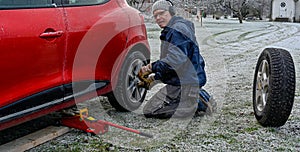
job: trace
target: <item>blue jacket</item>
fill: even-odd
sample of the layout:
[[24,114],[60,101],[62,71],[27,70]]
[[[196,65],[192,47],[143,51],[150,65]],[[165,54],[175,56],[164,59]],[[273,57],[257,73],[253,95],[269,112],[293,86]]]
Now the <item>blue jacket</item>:
[[156,61],[152,63],[152,70],[155,74],[155,80],[161,80],[163,83],[177,86],[182,85],[204,86],[206,82],[205,63],[200,53],[199,47],[196,39],[195,34],[194,24],[191,22],[182,18],[182,17],[173,16],[168,24],[161,32],[161,37],[160,35],[161,43],[161,49],[160,60]]

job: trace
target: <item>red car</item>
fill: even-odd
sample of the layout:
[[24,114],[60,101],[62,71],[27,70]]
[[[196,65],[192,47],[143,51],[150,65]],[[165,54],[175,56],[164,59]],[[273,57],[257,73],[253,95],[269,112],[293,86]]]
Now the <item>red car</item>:
[[149,63],[150,54],[145,25],[143,17],[140,12],[129,6],[125,0],[4,0],[0,0],[0,47],[1,51],[0,66],[1,73],[0,78],[0,130],[8,128],[29,120],[72,106],[76,103],[101,95],[107,96],[112,106],[121,111],[130,111],[138,108],[144,100],[146,93],[145,89],[136,87],[138,82],[137,73],[141,66]]

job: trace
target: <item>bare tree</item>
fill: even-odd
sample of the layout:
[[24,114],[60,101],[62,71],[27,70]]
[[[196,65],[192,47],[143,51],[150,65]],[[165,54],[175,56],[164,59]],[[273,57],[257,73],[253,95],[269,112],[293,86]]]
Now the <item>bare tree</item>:
[[257,10],[259,18],[261,19],[265,16],[269,16],[271,7],[271,0],[252,0],[251,5],[252,6]]
[[144,3],[145,5],[146,0],[127,0],[127,3],[131,6],[137,9],[142,12],[145,12],[147,8],[144,8]]
[[248,0],[219,0],[218,3],[218,4],[224,8],[230,9],[233,13],[237,15],[240,23],[243,23],[243,16],[242,11],[246,6],[247,8],[248,2]]
[[[223,15],[227,16],[228,15],[234,15],[238,17],[240,23],[242,23],[244,18],[247,14],[259,17],[261,20],[263,16],[267,16],[269,14],[270,10],[271,0],[172,0],[172,1],[176,8],[186,12],[193,13],[197,12],[200,8],[208,14],[214,14],[218,16]],[[157,0],[127,0],[128,4],[142,12],[146,12],[153,5],[150,5],[156,1]]]

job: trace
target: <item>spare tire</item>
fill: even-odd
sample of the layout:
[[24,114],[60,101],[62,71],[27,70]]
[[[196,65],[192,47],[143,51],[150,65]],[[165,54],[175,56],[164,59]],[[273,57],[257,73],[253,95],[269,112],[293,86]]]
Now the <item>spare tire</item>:
[[293,105],[294,101],[295,89],[295,72],[294,63],[292,57],[289,52],[283,49],[275,48],[267,48],[260,54],[255,70],[253,88],[253,107],[255,116],[258,121],[262,126],[269,127],[278,127],[284,125],[288,119],[292,110]]

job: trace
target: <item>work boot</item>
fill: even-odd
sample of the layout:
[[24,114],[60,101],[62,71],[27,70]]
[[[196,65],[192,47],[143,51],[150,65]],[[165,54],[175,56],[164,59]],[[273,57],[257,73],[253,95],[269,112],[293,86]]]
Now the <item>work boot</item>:
[[212,95],[207,103],[208,106],[205,112],[209,115],[211,115],[217,111],[217,104],[214,99]]
[[210,101],[206,102],[206,106],[205,110],[199,110],[197,111],[197,115],[202,116],[206,115],[210,115],[210,116],[217,111],[217,104],[214,99],[213,96],[210,96],[209,100]]

